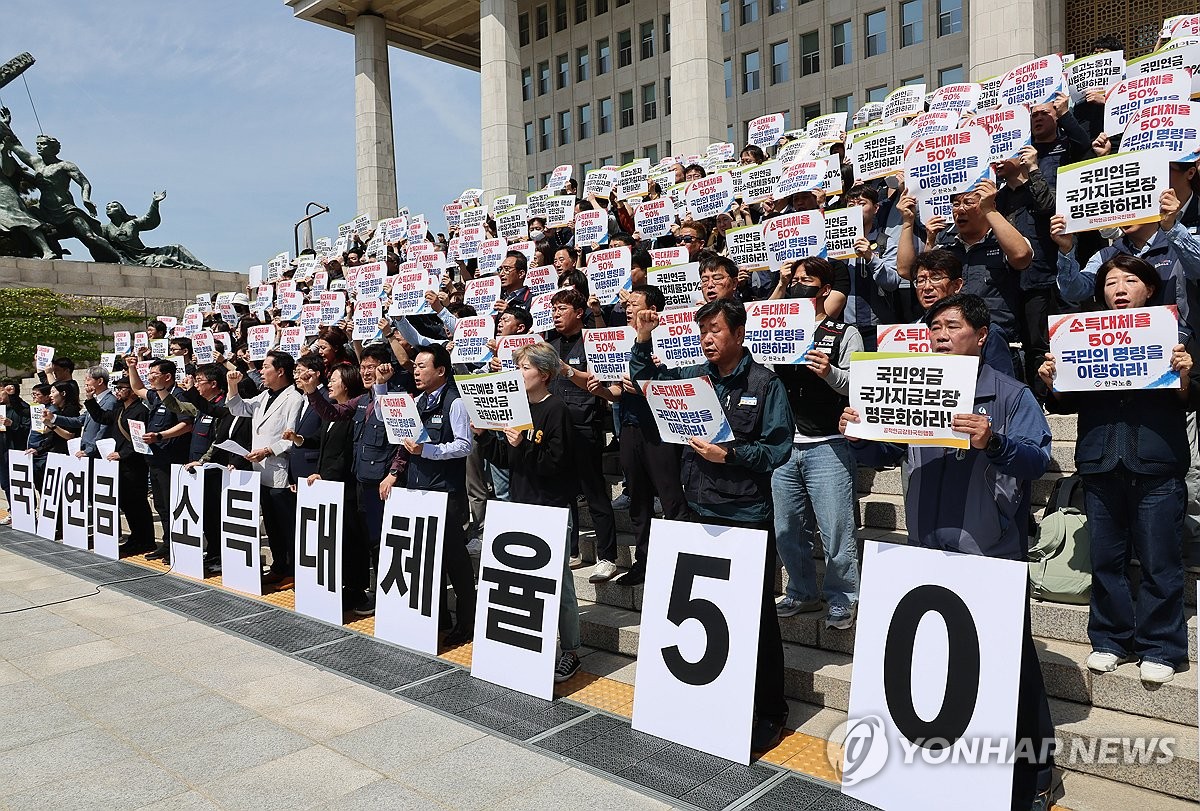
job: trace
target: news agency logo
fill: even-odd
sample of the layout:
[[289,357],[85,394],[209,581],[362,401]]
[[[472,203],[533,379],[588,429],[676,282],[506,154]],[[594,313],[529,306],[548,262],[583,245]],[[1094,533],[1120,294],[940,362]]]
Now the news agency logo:
[[889,751],[885,722],[879,716],[871,715],[841,723],[834,729],[827,742],[826,751],[827,760],[840,777],[843,786],[853,786],[877,775],[887,763]]

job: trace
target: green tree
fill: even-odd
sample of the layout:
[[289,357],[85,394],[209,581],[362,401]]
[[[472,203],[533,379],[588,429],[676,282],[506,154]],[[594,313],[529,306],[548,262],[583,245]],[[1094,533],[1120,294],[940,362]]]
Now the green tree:
[[144,316],[140,312],[99,305],[84,298],[66,296],[45,288],[0,288],[0,363],[13,371],[31,370],[37,344],[55,346],[56,355],[72,357],[79,365],[99,360],[103,325],[141,320]]

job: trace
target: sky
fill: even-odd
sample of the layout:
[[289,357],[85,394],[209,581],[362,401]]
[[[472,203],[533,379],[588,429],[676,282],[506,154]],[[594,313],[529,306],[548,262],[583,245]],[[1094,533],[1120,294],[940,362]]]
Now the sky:
[[[0,29],[0,64],[27,50],[38,61],[23,75],[45,132],[62,142],[61,157],[78,165],[93,186],[92,199],[100,209],[117,199],[135,216],[145,213],[154,191],[167,190],[160,227],[141,236],[146,245],[183,244],[210,267],[243,272],[285,250],[293,253],[293,227],[310,200],[330,206],[331,212],[314,220],[314,236],[336,236],[337,225],[355,218],[353,35],[296,19],[282,0],[55,0],[53,14],[46,14],[46,0],[4,0],[5,24]],[[389,52],[400,204],[438,224],[442,221],[441,207],[478,182],[481,174],[479,74],[392,48]],[[23,80],[19,78],[0,90],[0,101],[11,110],[13,130],[31,150],[39,130]],[[68,240],[71,258],[87,261],[87,251],[77,240]]]

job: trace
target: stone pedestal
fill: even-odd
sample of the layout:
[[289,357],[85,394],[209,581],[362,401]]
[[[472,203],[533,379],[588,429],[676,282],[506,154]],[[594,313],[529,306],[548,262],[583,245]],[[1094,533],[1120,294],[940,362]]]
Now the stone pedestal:
[[671,151],[675,154],[703,154],[709,144],[725,140],[727,122],[726,103],[724,96],[723,54],[719,17],[719,5],[711,0],[670,0],[670,10],[672,30],[670,59],[672,84]]
[[355,119],[357,214],[367,214],[374,221],[395,216],[398,208],[387,39],[384,18],[364,13],[354,20],[355,50]]
[[520,90],[520,63],[517,42],[517,0],[480,0],[480,52],[482,183],[485,202],[489,203],[498,196],[526,191],[526,163]]

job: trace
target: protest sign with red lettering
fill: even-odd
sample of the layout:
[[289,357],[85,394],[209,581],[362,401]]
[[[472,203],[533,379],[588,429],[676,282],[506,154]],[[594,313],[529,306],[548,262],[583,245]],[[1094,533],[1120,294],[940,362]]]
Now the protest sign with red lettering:
[[761,164],[752,164],[734,169],[735,177],[740,176],[740,199],[747,204],[756,204],[772,198],[783,171],[783,165],[777,160],[768,160]]
[[960,113],[969,112],[976,109],[982,89],[979,83],[956,83],[942,86],[934,90],[929,105],[929,111],[952,111]]
[[544,333],[553,329],[553,319],[552,298],[558,290],[556,289],[546,293],[533,295],[530,302],[530,314],[532,318],[532,324],[529,331],[536,333]]
[[400,445],[406,439],[419,443],[427,441],[429,436],[418,411],[413,397],[406,393],[398,392],[385,395],[378,398],[380,418],[384,422],[389,444]]
[[945,354],[853,353],[850,366],[850,406],[859,414],[859,422],[847,423],[846,435],[853,438],[923,445],[934,445],[967,449],[970,441],[966,435],[951,430],[954,414],[972,413],[978,367],[978,357]]
[[353,318],[353,331],[352,340],[361,341],[373,341],[382,335],[378,322],[384,313],[382,303],[379,299],[371,298],[369,299],[360,299],[355,303]]
[[511,370],[516,368],[513,355],[516,350],[521,347],[543,342],[543,336],[536,332],[525,333],[496,337],[496,356],[500,363],[502,369]]
[[844,111],[816,117],[810,120],[805,128],[805,133],[809,139],[813,139],[825,143],[841,143],[846,134],[848,113]]
[[462,204],[456,201],[445,205],[443,209],[444,216],[448,229],[456,229],[460,227],[461,223],[461,212],[463,208]]
[[266,359],[268,352],[272,350],[276,341],[276,333],[274,325],[269,324],[249,326],[247,336],[250,361],[261,361]]
[[559,192],[565,189],[568,181],[572,178],[573,166],[568,164],[558,166],[553,170],[545,187],[552,192]]
[[856,256],[855,244],[857,240],[864,237],[863,211],[858,205],[851,205],[844,208],[827,211],[825,215],[826,241],[827,257],[833,259],[850,259]]
[[[133,348],[135,351],[149,346],[148,332],[135,332],[133,335]],[[236,319],[235,321],[230,323],[236,323]]]
[[372,263],[359,267],[355,280],[355,287],[358,298],[379,298],[383,291],[383,283],[387,269],[384,263]]
[[114,352],[120,355],[124,355],[129,353],[132,347],[132,337],[130,331],[114,331],[113,335],[114,347]]
[[492,358],[492,352],[486,344],[495,337],[495,324],[492,318],[484,315],[459,318],[456,323],[453,338],[454,345],[451,355],[452,362],[470,364],[486,362]]
[[526,236],[528,229],[528,205],[518,205],[510,208],[496,218],[496,227],[498,236],[506,240],[518,240]]
[[196,359],[196,364],[206,364],[215,362],[215,343],[213,333],[206,330],[201,330],[192,337],[192,349]]
[[1054,390],[1059,392],[1125,390],[1160,388],[1180,389],[1180,374],[1171,368],[1172,349],[1179,342],[1177,309],[1174,305],[1051,316],[1048,321],[1050,349],[1055,358]]
[[795,162],[800,161],[818,160],[828,155],[828,145],[819,141],[811,139],[803,139],[790,142],[780,148],[775,157],[781,167],[785,167]]
[[924,111],[925,103],[926,85],[923,82],[896,88],[888,94],[883,103],[882,119],[886,122],[899,121],[917,116]]
[[649,253],[651,257],[653,266],[663,266],[684,264],[689,261],[689,257],[687,249],[681,246],[676,246],[668,248],[649,249]]
[[460,258],[464,261],[478,258],[483,243],[487,238],[486,228],[482,225],[474,225],[461,228],[459,234],[458,253]]
[[1057,54],[1052,54],[1032,60],[1011,70],[1002,78],[999,88],[999,103],[1007,105],[1025,104],[1033,106],[1048,102],[1059,92],[1063,91],[1063,66],[1061,57]]
[[655,266],[647,270],[647,283],[658,287],[664,295],[667,310],[683,307],[690,307],[702,301],[700,290],[699,262],[686,262],[668,266]]
[[821,188],[825,177],[826,163],[824,159],[811,161],[797,161],[786,166],[782,171],[771,194],[775,200],[787,200],[791,195]]
[[583,330],[583,339],[588,371],[600,381],[606,383],[620,383],[623,377],[629,375],[630,354],[636,335],[636,330],[631,326]]
[[912,141],[906,150],[904,164],[906,190],[919,200],[962,193],[968,191],[983,178],[988,170],[992,139],[986,130],[981,127],[969,125],[949,133]]
[[1012,107],[1004,107],[980,114],[971,119],[968,125],[982,127],[991,137],[991,147],[989,155],[989,163],[1007,160],[1016,156],[1023,147],[1031,143],[1031,120],[1029,108],[1023,105]]
[[[295,327],[283,327],[280,331],[279,350],[288,353],[295,359],[299,359],[304,341],[303,329],[297,326]],[[193,349],[195,349],[195,343],[193,343]]]
[[304,294],[298,291],[294,291],[282,295],[280,301],[280,319],[284,321],[298,321],[301,316],[304,303]]
[[1200,36],[1200,14],[1194,15],[1178,15],[1169,17],[1164,21],[1160,36],[1163,40],[1179,37],[1187,37]]
[[784,114],[777,113],[755,118],[748,123],[748,142],[765,149],[775,146],[785,129]]
[[898,324],[894,325],[877,325],[877,350],[882,353],[931,353],[931,345],[928,327],[923,324]]
[[523,378],[520,372],[514,369],[509,371],[470,375],[455,375],[454,380],[469,414],[472,426],[480,429],[502,431],[509,428],[525,430],[533,426]]
[[391,300],[388,315],[392,317],[408,316],[432,312],[432,309],[425,297],[426,291],[437,288],[437,280],[422,268],[402,268],[392,281]]
[[1200,159],[1200,103],[1190,102],[1159,102],[1142,107],[1129,123],[1121,140],[1120,148],[1122,152],[1160,148],[1166,151],[1170,160],[1174,162],[1189,163]]
[[[407,232],[407,239],[410,246],[426,241],[429,230],[427,221],[423,215],[413,215],[409,220]],[[474,214],[469,222],[463,216],[467,210],[465,206],[460,211],[460,227],[472,224],[482,224],[482,220],[486,218],[486,209],[482,209]]]
[[484,240],[480,245],[479,253],[477,257],[477,275],[482,276],[496,274],[508,251],[508,246],[505,238],[500,237]]
[[1072,104],[1083,101],[1089,91],[1096,90],[1106,91],[1123,78],[1125,71],[1125,61],[1123,51],[1118,50],[1094,54],[1074,60],[1064,65],[1064,72],[1066,76]]
[[558,290],[557,269],[552,265],[545,265],[531,268],[527,271],[525,284],[534,296]]
[[810,297],[747,302],[746,307],[747,320],[744,344],[755,360],[761,363],[793,365],[804,363],[804,355],[812,345],[816,322],[814,301]]
[[687,184],[685,195],[687,209],[695,219],[705,219],[729,211],[734,202],[734,182],[732,176],[728,171],[691,181]]
[[954,110],[941,110],[922,113],[911,121],[912,131],[912,139],[919,140],[951,132],[959,126],[961,116],[959,112]]
[[654,417],[662,441],[686,445],[694,438],[716,443],[732,441],[733,435],[714,388],[707,375],[678,381],[664,381],[650,380],[643,383],[644,393]]
[[733,160],[736,150],[734,144],[726,142],[715,142],[708,145],[705,152],[705,157],[724,161]]
[[35,352],[35,370],[43,372],[48,370],[55,353],[55,348],[51,346],[41,345],[37,345]]
[[547,225],[552,228],[564,227],[573,225],[574,219],[574,210],[576,203],[576,198],[572,195],[559,195],[546,198],[546,215]]
[[1168,153],[1160,148],[1095,158],[1059,168],[1056,193],[1056,212],[1066,217],[1066,233],[1159,221],[1160,217],[1159,197],[1169,186]]
[[1190,83],[1185,81],[1187,88],[1184,100],[1197,92],[1197,66],[1200,62],[1200,39],[1190,38],[1189,39],[1174,41],[1160,50],[1128,61],[1125,74],[1126,79],[1131,79],[1137,76],[1153,75],[1162,72],[1168,72],[1192,77]]
[[314,294],[325,292],[328,288],[329,282],[328,271],[324,270],[319,270],[313,272],[313,278],[310,292]]
[[320,326],[328,326],[335,325],[344,318],[346,307],[346,297],[343,291],[332,291],[319,294],[321,307]]
[[594,209],[586,211],[581,211],[575,215],[574,226],[575,246],[585,247],[597,244],[606,244],[608,240],[608,212],[604,209]]
[[303,305],[301,313],[300,323],[305,336],[309,336],[316,335],[319,331],[321,320],[322,305],[318,302]]
[[649,190],[649,173],[650,163],[649,159],[644,158],[635,160],[620,167],[615,182],[615,192],[618,200],[626,200],[645,196]]
[[705,357],[701,348],[699,327],[694,320],[698,307],[693,305],[680,309],[669,309],[659,314],[659,324],[652,332],[653,355],[657,357],[660,364],[668,368],[680,368],[705,362]]
[[856,126],[880,119],[882,115],[884,106],[883,102],[867,102],[860,107],[853,117],[852,123]]
[[[270,284],[259,285],[256,291],[256,299],[252,306],[252,310],[263,311],[268,310],[273,306],[274,300],[274,286]],[[172,318],[170,323],[164,321],[169,330],[174,326],[175,320]]]
[[502,282],[498,275],[471,279],[465,283],[464,298],[464,304],[471,306],[479,313],[488,313],[493,311],[501,293]]
[[1104,133],[1123,133],[1130,120],[1143,107],[1152,103],[1188,101],[1190,93],[1190,77],[1185,73],[1162,72],[1146,75],[1136,75],[1115,84],[1105,97]]
[[1187,67],[1191,75],[1191,99],[1200,98],[1200,59],[1197,59],[1197,49],[1200,45],[1200,36],[1190,36],[1173,39],[1162,47],[1159,53],[1181,48],[1188,50]]
[[825,256],[825,223],[823,214],[818,210],[812,210],[783,215],[769,219],[764,224],[764,235],[769,263],[772,271],[778,271],[785,261],[816,256]]
[[853,161],[855,182],[864,182],[900,173],[903,168],[904,150],[911,138],[911,129],[907,126],[873,133],[854,142],[851,154]]
[[844,178],[842,172],[842,157],[836,153],[824,158],[825,166],[822,188],[826,194],[827,200],[843,193]]
[[597,297],[604,306],[618,303],[621,291],[627,291],[632,287],[631,270],[631,252],[629,246],[621,246],[616,248],[594,251],[588,255],[585,269],[591,295]]
[[641,201],[634,206],[635,229],[643,239],[651,239],[669,234],[677,216],[674,204],[670,197],[662,196],[656,199]]
[[768,270],[769,266],[765,242],[763,238],[763,222],[756,225],[746,226],[726,231],[726,245],[728,258],[734,262],[740,270],[746,270],[751,272]]

